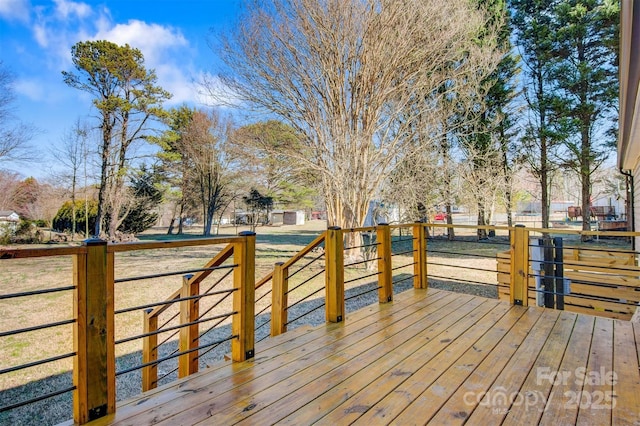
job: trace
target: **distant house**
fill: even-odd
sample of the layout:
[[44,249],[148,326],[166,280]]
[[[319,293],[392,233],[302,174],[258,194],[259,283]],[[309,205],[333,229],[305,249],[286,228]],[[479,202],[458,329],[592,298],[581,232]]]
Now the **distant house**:
[[[631,230],[640,230],[640,77],[640,1],[629,0],[621,2],[620,63],[619,67],[620,77],[620,94],[618,152],[618,167],[628,176],[631,183],[633,201],[630,214],[632,218]],[[635,249],[639,249],[640,238],[636,237]]]
[[7,228],[11,230],[16,230],[20,219],[18,214],[13,211],[0,211],[0,228]]

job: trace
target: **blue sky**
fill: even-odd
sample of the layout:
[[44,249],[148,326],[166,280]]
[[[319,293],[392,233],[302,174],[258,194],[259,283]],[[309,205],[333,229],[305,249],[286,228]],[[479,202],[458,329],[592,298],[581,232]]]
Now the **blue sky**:
[[78,118],[85,118],[91,114],[91,98],[86,94],[63,84],[61,70],[73,71],[70,52],[73,45],[79,41],[106,39],[121,45],[126,43],[141,50],[144,55],[146,67],[155,69],[161,86],[173,94],[173,98],[165,105],[169,107],[186,103],[194,105],[203,104],[194,84],[205,73],[214,71],[215,56],[206,43],[211,29],[220,30],[233,24],[239,8],[240,0],[114,0],[92,1],[48,0],[0,0],[0,60],[13,74],[16,99],[13,112],[17,118],[34,126],[39,130],[31,142],[43,161],[39,164],[2,164],[1,167],[40,179],[48,175],[53,163],[49,159],[49,147],[59,144],[65,133],[71,129]]

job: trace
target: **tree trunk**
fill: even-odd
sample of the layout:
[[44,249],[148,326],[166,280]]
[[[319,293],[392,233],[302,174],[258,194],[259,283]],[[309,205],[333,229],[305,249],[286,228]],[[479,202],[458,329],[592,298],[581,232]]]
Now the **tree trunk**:
[[[478,226],[484,226],[487,224],[486,221],[486,213],[485,208],[482,202],[479,202],[477,206],[478,208],[478,213],[477,222]],[[477,231],[477,236],[479,240],[482,240],[487,238],[487,233],[486,229],[482,229],[478,228]]]

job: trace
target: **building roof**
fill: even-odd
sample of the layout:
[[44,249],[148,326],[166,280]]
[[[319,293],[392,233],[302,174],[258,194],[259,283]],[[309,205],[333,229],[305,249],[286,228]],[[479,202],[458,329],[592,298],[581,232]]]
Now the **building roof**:
[[[0,219],[7,220],[15,220],[19,219],[19,215],[13,211],[7,210],[3,211],[0,211]],[[11,219],[11,215],[12,217],[14,214],[17,219]]]
[[636,168],[640,159],[640,98],[639,94],[640,74],[640,1],[630,0],[621,0],[620,61],[620,103],[618,149],[618,167],[627,170],[632,170]]

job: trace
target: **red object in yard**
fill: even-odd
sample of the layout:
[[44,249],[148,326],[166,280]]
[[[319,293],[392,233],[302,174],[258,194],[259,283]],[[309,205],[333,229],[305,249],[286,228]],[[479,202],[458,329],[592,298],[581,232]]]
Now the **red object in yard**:
[[434,220],[437,221],[445,221],[447,217],[446,213],[438,213],[434,216]]

